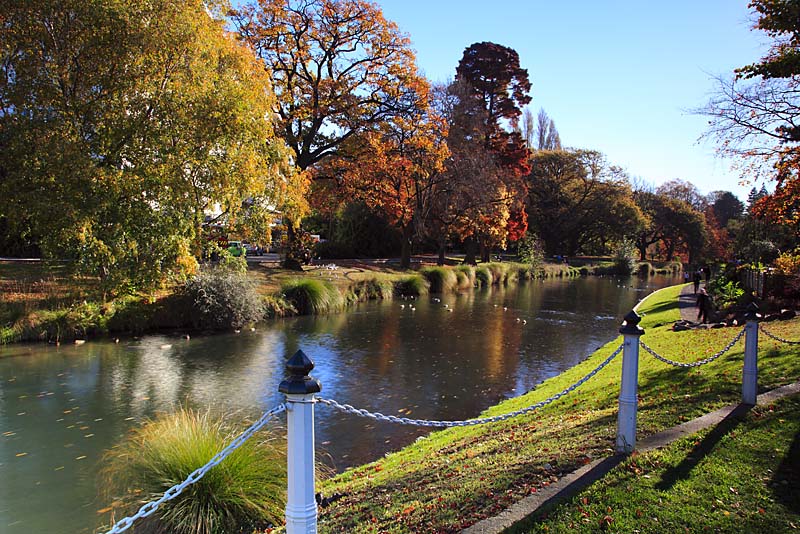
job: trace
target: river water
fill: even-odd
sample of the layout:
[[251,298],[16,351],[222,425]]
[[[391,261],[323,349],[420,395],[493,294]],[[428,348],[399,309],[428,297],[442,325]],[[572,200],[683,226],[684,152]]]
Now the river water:
[[[232,412],[253,418],[283,401],[276,388],[284,376],[284,361],[300,348],[317,364],[311,374],[322,382],[322,396],[385,414],[428,419],[466,419],[505,398],[515,396],[572,366],[615,336],[624,315],[644,296],[655,289],[679,282],[673,277],[633,278],[588,277],[575,280],[536,281],[518,286],[417,299],[364,303],[346,313],[321,317],[301,317],[272,322],[239,334],[191,337],[153,335],[119,342],[97,341],[78,346],[23,345],[0,348],[0,533],[11,534],[41,532],[77,533],[92,532],[101,518],[96,512],[109,504],[98,500],[96,482],[103,452],[118,443],[130,428],[159,413],[186,406]],[[428,431],[358,418],[318,405],[316,430],[318,454],[337,470],[370,461],[399,448]]]

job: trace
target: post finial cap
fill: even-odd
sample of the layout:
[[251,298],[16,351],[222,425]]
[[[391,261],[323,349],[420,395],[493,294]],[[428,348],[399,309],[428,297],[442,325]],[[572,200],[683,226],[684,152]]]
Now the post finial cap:
[[314,368],[314,363],[302,350],[298,350],[286,363],[286,368],[289,372],[290,376],[279,384],[279,392],[286,394],[307,394],[316,393],[321,391],[321,385],[319,381],[309,376],[309,372]]
[[641,321],[641,317],[632,309],[629,313],[624,316],[624,322],[622,326],[619,330],[620,333],[624,335],[643,335],[645,330],[638,326],[639,322]]

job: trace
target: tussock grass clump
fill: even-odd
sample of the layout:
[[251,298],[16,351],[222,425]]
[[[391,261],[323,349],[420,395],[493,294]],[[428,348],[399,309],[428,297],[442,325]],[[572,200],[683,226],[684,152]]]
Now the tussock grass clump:
[[485,267],[491,272],[492,276],[492,284],[504,284],[507,282],[508,274],[508,264],[495,262],[485,264]]
[[655,268],[648,262],[640,262],[637,266],[637,271],[639,276],[643,277],[647,277],[656,274]]
[[477,284],[481,287],[488,287],[492,285],[494,281],[494,279],[491,271],[486,265],[475,268],[475,277]]
[[358,281],[349,288],[348,293],[347,300],[351,302],[362,302],[367,300],[390,299],[393,297],[394,285],[390,279],[382,278],[373,278],[370,279]]
[[422,275],[417,274],[404,277],[397,280],[394,285],[394,293],[400,296],[419,296],[427,294],[429,290],[429,283]]
[[[284,442],[264,432],[252,437],[198,481],[188,487],[176,498],[163,504],[154,514],[136,522],[136,533],[155,534],[166,532],[178,534],[216,534],[262,530],[281,523],[285,504],[286,479]],[[107,499],[114,502],[114,515],[127,515],[136,511],[142,504],[161,497],[166,489],[184,480],[196,469],[204,465],[240,433],[226,422],[230,418],[189,410],[180,411],[148,422],[133,431],[122,443],[105,454],[104,467],[100,474]]]
[[433,267],[426,267],[420,270],[420,274],[426,278],[430,285],[430,293],[442,293],[454,291],[458,284],[458,279],[454,270],[444,267],[437,266]]
[[470,265],[459,265],[454,269],[457,279],[457,285],[459,289],[468,289],[474,287],[475,283],[475,269]]
[[322,314],[340,310],[344,307],[344,299],[341,293],[331,284],[327,281],[309,278],[300,278],[286,281],[281,287],[280,296],[300,314]]

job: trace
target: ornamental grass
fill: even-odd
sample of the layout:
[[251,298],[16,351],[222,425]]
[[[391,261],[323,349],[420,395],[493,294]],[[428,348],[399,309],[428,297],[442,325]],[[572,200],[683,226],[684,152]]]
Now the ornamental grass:
[[286,281],[281,287],[280,294],[286,301],[292,305],[299,314],[306,314],[317,315],[337,311],[343,308],[345,303],[342,295],[332,284],[327,281],[309,278],[300,278]]
[[430,293],[444,293],[454,291],[458,285],[458,279],[454,269],[436,266],[434,267],[426,267],[419,270],[420,274],[430,283]]
[[[263,431],[253,436],[198,481],[188,487],[177,497],[161,505],[154,514],[135,523],[136,534],[215,534],[249,532],[266,529],[282,523],[286,496],[286,460],[285,441]],[[133,514],[144,504],[161,497],[167,489],[183,481],[195,470],[203,466],[242,431],[229,423],[230,418],[184,409],[173,414],[162,416],[135,429],[117,446],[106,453],[101,477],[106,499],[113,504],[112,521]]]
[[486,265],[482,265],[475,269],[475,279],[477,284],[481,287],[487,287],[491,286],[494,282],[494,278],[492,272]]
[[420,273],[399,278],[395,283],[395,294],[402,296],[420,296],[428,294],[430,287],[429,283]]
[[475,269],[470,265],[460,265],[454,268],[457,279],[457,284],[459,289],[468,289],[474,287],[475,283]]

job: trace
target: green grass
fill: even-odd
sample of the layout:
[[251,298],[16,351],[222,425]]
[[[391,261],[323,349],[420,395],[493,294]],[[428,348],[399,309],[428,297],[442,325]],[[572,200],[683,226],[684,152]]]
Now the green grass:
[[458,278],[454,269],[445,267],[432,266],[420,269],[420,274],[426,278],[430,285],[430,292],[439,294],[452,292],[458,288]]
[[476,283],[481,287],[489,287],[494,283],[494,279],[491,271],[486,265],[480,265],[475,270],[475,275]]
[[396,281],[394,286],[396,294],[400,296],[419,296],[428,294],[430,285],[428,281],[420,274],[413,274],[402,277]]
[[[286,487],[285,458],[285,441],[262,432],[251,438],[176,498],[162,505],[154,515],[137,522],[135,533],[218,534],[233,532],[249,532],[282,523]],[[103,498],[111,504],[111,521],[133,513],[143,504],[161,497],[165,490],[186,479],[191,472],[205,464],[228,444],[243,429],[236,429],[228,423],[230,417],[214,416],[207,412],[182,410],[149,422],[131,432],[123,442],[105,454],[101,485],[106,493]]]
[[322,280],[310,278],[299,278],[286,281],[281,287],[281,295],[299,314],[322,314],[341,310],[344,306],[344,299],[342,294],[329,282]]
[[[613,454],[621,358],[616,359],[575,392],[533,413],[495,424],[436,432],[393,454],[320,483],[324,494],[343,493],[347,496],[321,512],[320,532],[454,532],[496,514],[518,500],[542,488],[593,459]],[[642,352],[640,360],[640,397],[638,439],[740,400],[743,342],[739,342],[727,355],[700,369],[679,369],[667,366]],[[647,344],[671,359],[688,362],[704,358],[720,349],[739,331],[733,328],[701,331],[671,332],[668,322],[678,320],[677,298],[680,286],[655,293],[640,309]],[[616,338],[576,367],[542,383],[529,393],[486,410],[486,415],[504,414],[530,405],[563,390],[593,369],[619,345],[622,338]],[[758,390],[764,391],[800,378],[800,347],[779,344],[762,338],[760,342],[761,365]],[[770,325],[776,334],[789,339],[800,339],[800,318]]]
[[465,290],[474,287],[475,283],[475,269],[470,265],[459,265],[454,269],[457,279],[457,285],[459,290]]
[[633,532],[658,534],[665,532],[776,533],[796,531],[800,525],[800,397],[781,399],[770,406],[755,407],[742,419],[727,419],[717,426],[681,440],[663,449],[629,457],[598,482],[564,502],[541,512],[508,531],[515,533]]

